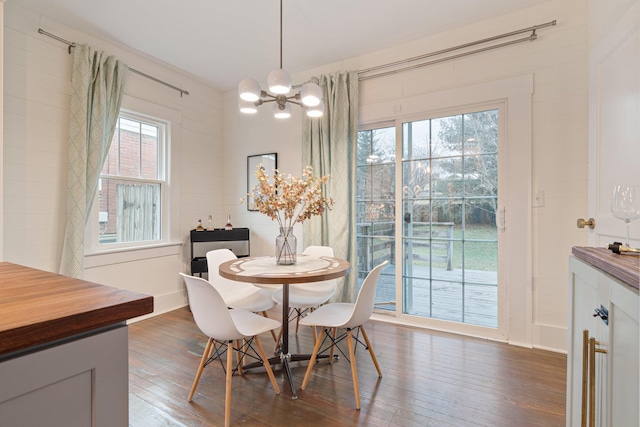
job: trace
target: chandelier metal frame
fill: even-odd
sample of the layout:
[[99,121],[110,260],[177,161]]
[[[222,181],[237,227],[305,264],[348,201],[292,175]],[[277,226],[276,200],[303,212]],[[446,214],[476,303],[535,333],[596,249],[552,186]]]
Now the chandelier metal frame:
[[262,89],[257,81],[251,78],[245,78],[238,85],[240,111],[249,114],[256,113],[259,106],[270,102],[274,102],[274,117],[279,118],[288,118],[291,114],[290,104],[294,104],[306,109],[307,115],[311,117],[319,117],[323,115],[324,107],[322,100],[322,90],[317,84],[309,82],[303,85],[300,91],[292,95],[288,95],[292,87],[290,75],[283,69],[283,0],[280,0],[280,68],[269,73],[268,80],[269,92]]

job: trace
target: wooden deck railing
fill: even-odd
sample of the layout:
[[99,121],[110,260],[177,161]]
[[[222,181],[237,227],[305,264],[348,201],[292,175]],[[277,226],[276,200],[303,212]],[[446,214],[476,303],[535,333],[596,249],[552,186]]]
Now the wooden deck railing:
[[[446,263],[447,270],[452,271],[453,251],[453,222],[411,222],[411,232],[404,236],[404,253],[413,260],[432,261]],[[375,223],[365,223],[357,224],[358,256],[359,275],[363,277],[376,265],[387,259],[393,263],[395,256],[395,222],[377,222]],[[375,231],[371,230],[375,226]]]

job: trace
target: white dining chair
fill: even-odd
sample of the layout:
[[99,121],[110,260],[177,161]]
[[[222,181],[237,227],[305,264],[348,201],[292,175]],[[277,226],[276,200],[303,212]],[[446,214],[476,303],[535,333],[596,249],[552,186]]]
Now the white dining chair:
[[[323,327],[324,339],[317,338],[301,387],[302,391],[306,388],[314,365],[322,344],[328,339],[331,343],[321,352],[332,351],[328,361],[333,361],[333,352],[334,346],[346,337],[347,341],[356,405],[356,409],[360,409],[360,401],[355,354],[355,346],[359,343],[367,348],[380,378],[382,373],[370,342],[363,325],[371,316],[373,312],[377,284],[382,269],[389,261],[385,261],[371,270],[363,282],[355,303],[330,303],[322,306],[300,320],[302,326]],[[357,335],[353,336],[354,331],[362,333],[365,343],[360,342]],[[344,329],[344,333],[336,337],[337,328]]]
[[[266,331],[272,331],[282,325],[279,321],[261,316],[246,310],[238,309],[229,309],[222,297],[212,284],[202,278],[181,273],[186,285],[191,309],[195,321],[199,329],[209,338],[205,348],[190,392],[187,400],[191,402],[200,379],[204,367],[217,358],[222,362],[222,356],[227,353],[226,361],[225,426],[230,426],[231,410],[231,391],[233,371],[240,370],[246,357],[258,358],[264,366],[276,394],[281,393],[266,355],[258,336]],[[238,364],[234,370],[233,363],[234,349],[238,354]]]
[[[259,287],[249,283],[230,280],[221,276],[218,269],[219,265],[227,261],[238,259],[230,249],[217,249],[206,252],[208,275],[208,280],[216,289],[221,295],[227,306],[233,308],[242,309],[256,313],[261,313],[264,317],[268,317],[267,310],[271,309],[275,304],[272,298],[273,290]],[[277,342],[276,333],[272,332],[273,339]]]
[[[291,284],[289,287],[289,296],[290,320],[295,317],[296,323],[296,335],[298,332],[299,322],[301,317],[308,311],[312,311],[319,306],[325,303],[335,294],[337,287],[337,279],[323,281],[306,284]],[[333,257],[334,253],[333,248],[326,246],[308,246],[303,252],[304,255]],[[278,305],[283,305],[283,289],[281,287],[273,293],[273,299]],[[280,335],[277,340],[279,342]]]

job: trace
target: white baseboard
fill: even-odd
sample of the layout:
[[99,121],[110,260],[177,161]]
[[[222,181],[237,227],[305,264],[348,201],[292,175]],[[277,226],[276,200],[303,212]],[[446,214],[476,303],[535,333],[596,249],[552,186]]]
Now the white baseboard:
[[556,326],[533,324],[533,346],[534,348],[546,350],[559,353],[567,354],[568,336],[568,331],[566,327],[560,327]]

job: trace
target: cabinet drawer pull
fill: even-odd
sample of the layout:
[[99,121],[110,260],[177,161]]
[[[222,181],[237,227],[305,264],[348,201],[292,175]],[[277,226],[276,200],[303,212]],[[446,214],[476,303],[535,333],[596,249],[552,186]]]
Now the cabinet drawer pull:
[[596,413],[595,414],[596,404],[596,364],[595,357],[596,353],[606,354],[608,350],[596,347],[601,344],[593,337],[589,337],[589,331],[584,329],[583,334],[582,395],[581,422],[581,427],[595,427]]

